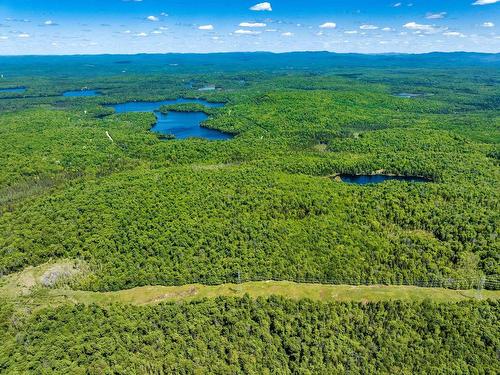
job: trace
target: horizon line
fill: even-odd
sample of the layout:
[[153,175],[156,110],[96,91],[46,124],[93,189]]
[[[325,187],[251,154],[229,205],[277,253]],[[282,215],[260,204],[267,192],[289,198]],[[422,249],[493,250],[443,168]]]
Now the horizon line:
[[308,50],[302,50],[279,52],[261,50],[263,51],[234,51],[212,52],[149,52],[127,53],[86,53],[64,54],[12,54],[4,55],[0,54],[0,58],[9,57],[61,57],[84,56],[129,56],[152,55],[196,55],[247,54],[267,54],[280,55],[298,53],[320,53],[340,55],[378,56],[396,55],[413,56],[420,56],[432,54],[456,54],[460,53],[490,55],[499,55],[500,51],[496,52],[466,51],[465,50],[445,51],[434,51],[414,53],[406,52],[394,52],[372,53],[350,52],[339,52],[323,50],[316,50],[312,51]]

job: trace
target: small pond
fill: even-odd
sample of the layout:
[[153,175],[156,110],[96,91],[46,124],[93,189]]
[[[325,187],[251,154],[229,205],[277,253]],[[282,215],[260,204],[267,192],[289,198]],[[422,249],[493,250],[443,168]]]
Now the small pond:
[[198,91],[214,91],[216,90],[216,86],[212,85],[208,85],[210,86],[206,86],[198,89]]
[[88,97],[99,96],[100,94],[95,90],[89,90],[85,89],[83,90],[67,91],[63,93],[63,96],[66,97]]
[[422,94],[410,93],[406,93],[402,92],[404,93],[400,93],[393,95],[400,98],[405,98],[410,99],[425,96]]
[[376,184],[392,180],[410,182],[415,183],[419,183],[430,182],[430,180],[421,177],[409,176],[400,176],[378,175],[340,175],[340,181],[347,183],[363,185],[372,184]]
[[161,106],[165,105],[195,103],[211,108],[219,108],[224,106],[224,103],[211,103],[201,99],[188,99],[180,98],[173,100],[167,100],[155,102],[130,102],[113,105],[109,105],[114,108],[116,113],[139,112],[153,112],[158,120],[151,130],[158,133],[166,135],[174,135],[176,139],[184,139],[192,137],[204,138],[211,140],[226,140],[232,138],[232,135],[216,130],[203,127],[199,125],[209,117],[204,112],[182,112],[170,111],[167,115],[158,111]]
[[0,93],[23,93],[26,91],[26,87],[18,87],[14,88],[0,88]]

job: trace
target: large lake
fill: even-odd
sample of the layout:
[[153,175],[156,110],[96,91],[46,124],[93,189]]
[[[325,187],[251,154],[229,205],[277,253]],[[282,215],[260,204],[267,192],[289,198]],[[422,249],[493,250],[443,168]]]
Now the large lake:
[[200,99],[190,99],[180,98],[173,100],[167,100],[155,102],[130,102],[113,105],[111,105],[117,113],[138,112],[153,112],[158,120],[151,130],[158,133],[168,135],[174,135],[176,139],[184,139],[194,137],[212,140],[226,140],[232,138],[232,135],[200,126],[209,116],[202,112],[181,112],[171,111],[167,114],[159,113],[159,108],[164,105],[193,103],[202,105],[211,108],[219,108],[224,106],[224,103],[213,103]]
[[382,183],[382,182],[391,180],[402,181],[417,183],[430,182],[429,180],[421,177],[407,176],[400,176],[378,175],[339,175],[342,182],[362,185]]

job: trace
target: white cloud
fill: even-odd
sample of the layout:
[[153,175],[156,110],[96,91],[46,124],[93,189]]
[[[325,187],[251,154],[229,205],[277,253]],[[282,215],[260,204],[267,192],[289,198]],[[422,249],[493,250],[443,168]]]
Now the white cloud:
[[287,37],[290,37],[294,35],[292,32],[285,32],[280,35]]
[[0,36],[0,40],[8,40],[8,37],[6,36]]
[[251,7],[250,10],[257,11],[272,11],[272,7],[270,3],[268,2],[262,2],[264,3],[259,3]]
[[324,23],[319,26],[320,28],[335,29],[337,26],[337,24],[333,22],[326,22]]
[[21,38],[29,38],[30,36],[31,35],[26,33],[25,33],[18,34],[18,37]]
[[373,25],[369,24],[365,24],[360,26],[360,29],[365,30],[376,30],[380,27]]
[[427,13],[426,18],[427,19],[443,19],[447,14],[447,12],[441,12],[439,13]]
[[214,26],[210,24],[206,25],[202,25],[197,28],[200,30],[214,30]]
[[147,37],[148,35],[148,34],[144,32],[140,32],[140,33],[135,34],[135,36],[140,37]]
[[386,32],[393,31],[393,29],[389,27],[385,27],[381,29],[383,30],[382,31]]
[[400,2],[396,3],[392,6],[395,7],[401,7],[402,3]]
[[234,32],[234,34],[243,35],[257,35],[261,33],[260,31],[248,30],[239,29]]
[[248,27],[253,28],[264,27],[268,26],[264,23],[254,22],[243,22],[238,25],[241,27]]
[[44,22],[44,25],[47,26],[55,26],[58,24],[56,23],[55,22],[51,20],[48,20]]
[[164,12],[160,13],[160,15],[164,17],[168,17],[170,15],[168,13]]
[[492,22],[484,22],[482,25],[482,27],[490,28],[495,27],[495,24]]
[[154,30],[153,32],[152,30],[152,34],[156,34],[157,35],[162,34],[162,31],[158,30]]
[[155,16],[151,15],[152,16],[148,16],[147,19],[148,20],[154,22],[158,22],[159,20],[159,18]]
[[346,34],[356,34],[359,32],[355,30],[349,30],[344,32]]
[[451,32],[446,32],[442,34],[445,36],[460,37],[464,37],[466,36],[462,33],[458,32],[454,32],[450,31]]
[[471,5],[485,5],[494,4],[500,1],[500,0],[478,0]]
[[279,30],[275,29],[266,29],[265,32],[276,32]]
[[410,22],[402,26],[405,28],[411,30],[421,31],[429,33],[437,32],[438,30],[433,25],[419,24],[415,22]]

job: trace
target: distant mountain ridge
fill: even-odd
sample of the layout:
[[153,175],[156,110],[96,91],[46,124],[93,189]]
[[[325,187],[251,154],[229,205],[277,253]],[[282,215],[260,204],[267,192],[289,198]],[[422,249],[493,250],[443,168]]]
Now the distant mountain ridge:
[[23,71],[29,70],[31,74],[43,74],[54,71],[83,74],[91,74],[100,68],[105,68],[108,74],[117,74],[123,72],[145,73],[150,72],[178,73],[195,71],[202,68],[206,71],[215,71],[222,69],[231,71],[258,70],[274,71],[285,70],[326,70],[340,68],[367,68],[371,67],[382,68],[386,67],[409,68],[492,67],[496,68],[500,67],[500,53],[450,52],[435,52],[423,54],[368,54],[321,52],[296,52],[282,53],[260,52],[239,52],[235,53],[183,54],[168,53],[164,54],[110,55],[72,55],[50,56],[0,56],[0,74],[15,76],[23,75]]

